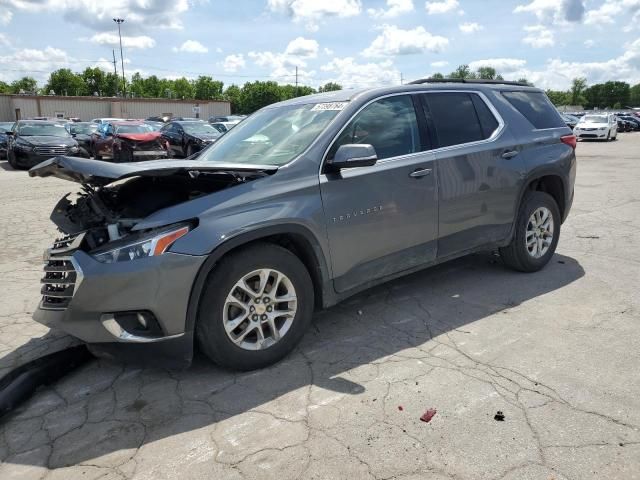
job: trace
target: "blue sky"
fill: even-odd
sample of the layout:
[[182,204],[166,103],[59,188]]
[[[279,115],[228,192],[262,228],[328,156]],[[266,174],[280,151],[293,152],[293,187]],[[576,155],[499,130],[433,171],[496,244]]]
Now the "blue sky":
[[590,83],[614,79],[640,83],[640,0],[233,0],[0,0],[0,80],[10,81],[27,74],[44,83],[50,70],[66,67],[79,71],[90,65],[112,70],[112,48],[119,55],[114,17],[124,17],[123,32],[126,72],[170,77],[210,75],[228,84],[270,79],[283,83],[293,82],[296,65],[301,83],[315,87],[333,80],[348,88],[398,83],[438,72],[448,73],[460,64],[493,66],[507,78],[525,77],[542,88],[566,88],[575,76],[585,76]]

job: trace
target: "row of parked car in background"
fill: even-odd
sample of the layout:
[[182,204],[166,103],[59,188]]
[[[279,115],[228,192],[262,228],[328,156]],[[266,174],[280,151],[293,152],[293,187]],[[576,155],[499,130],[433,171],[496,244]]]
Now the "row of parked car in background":
[[113,118],[96,118],[84,123],[78,119],[62,119],[41,117],[13,122],[0,122],[0,158],[6,158],[13,168],[29,168],[53,156],[64,155],[117,162],[128,162],[179,157],[190,157],[215,141],[245,118],[244,116],[224,116],[210,117],[207,121],[197,118],[163,116],[165,117],[150,117],[144,120]]
[[568,127],[573,129],[575,135],[578,140],[586,139],[590,139],[610,141],[617,140],[618,133],[636,131],[640,131],[640,112],[635,111],[629,112],[616,112],[618,113],[593,111],[592,112],[560,113]]

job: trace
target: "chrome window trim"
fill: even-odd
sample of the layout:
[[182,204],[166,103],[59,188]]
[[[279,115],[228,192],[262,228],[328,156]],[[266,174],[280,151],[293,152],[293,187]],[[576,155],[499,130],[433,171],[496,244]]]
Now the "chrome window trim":
[[[320,163],[319,174],[323,175],[323,168],[327,159],[328,152],[332,147],[342,133],[356,116],[363,110],[371,104],[380,100],[391,97],[400,96],[409,96],[421,94],[452,93],[465,93],[478,95],[488,108],[498,122],[498,126],[494,131],[491,136],[486,139],[427,150],[382,159],[373,166],[395,160],[428,153],[435,154],[468,147],[490,143],[495,141],[500,137],[504,130],[506,125],[502,117],[494,106],[483,92],[477,90],[463,89],[450,89],[445,90],[414,90],[402,92],[398,92],[377,97],[368,101],[352,114],[335,136],[323,153],[322,161]],[[370,167],[361,167],[364,168],[372,168]]]

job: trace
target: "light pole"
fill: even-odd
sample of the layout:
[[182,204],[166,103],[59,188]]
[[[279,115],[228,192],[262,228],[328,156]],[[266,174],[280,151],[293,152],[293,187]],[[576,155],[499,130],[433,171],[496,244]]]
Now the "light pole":
[[123,53],[122,44],[121,29],[121,25],[125,20],[121,18],[113,18],[113,21],[117,23],[118,27],[119,39],[120,44],[121,62],[122,68],[123,90],[123,98],[126,97],[126,84],[124,68]]

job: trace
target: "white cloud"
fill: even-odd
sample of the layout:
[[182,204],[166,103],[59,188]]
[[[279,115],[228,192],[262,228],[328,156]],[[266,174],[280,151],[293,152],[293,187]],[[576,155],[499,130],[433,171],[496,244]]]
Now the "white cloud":
[[635,22],[640,21],[640,0],[605,0],[598,9],[593,9],[588,11],[585,17],[585,24],[589,25],[602,26],[615,23],[615,17],[624,14],[631,20],[631,25]]
[[550,23],[563,24],[567,22],[578,22],[582,20],[585,12],[584,0],[533,0],[529,3],[519,5],[514,9],[514,13],[533,13],[541,23]]
[[197,53],[208,53],[208,48],[203,45],[199,42],[194,40],[187,40],[179,47],[173,47],[172,51],[176,52]]
[[474,61],[468,64],[471,70],[476,70],[481,67],[492,67],[496,69],[498,73],[508,73],[516,71],[523,68],[526,64],[526,60],[511,58],[493,58]]
[[3,9],[3,10],[0,14],[0,25],[8,25],[11,21],[13,16],[13,12],[9,10],[5,9]]
[[[153,48],[156,44],[155,40],[147,36],[142,35],[140,36],[122,36],[122,44],[123,48],[135,48],[142,49]],[[119,37],[117,34],[104,32],[93,35],[90,40],[93,43],[101,45],[108,45],[114,47],[119,47]]]
[[334,54],[334,51],[332,49],[328,48],[325,47],[323,50],[324,54],[328,56],[330,56]]
[[311,31],[317,31],[319,27],[317,23],[327,18],[334,17],[345,18],[359,15],[362,10],[362,4],[360,0],[268,0],[268,7],[272,12],[285,14],[292,18],[295,22],[305,22],[306,28]]
[[307,58],[316,58],[319,48],[318,42],[312,39],[307,39],[303,37],[298,37],[289,43],[285,50],[285,55],[295,56]]
[[458,0],[443,0],[441,1],[427,1],[425,4],[425,9],[429,15],[438,14],[443,14],[451,11],[456,9],[459,5]]
[[183,27],[181,17],[189,8],[189,0],[111,0],[107,1],[85,0],[1,0],[5,9],[10,8],[16,11],[23,11],[40,14],[51,12],[57,14],[62,14],[65,20],[71,23],[76,23],[88,28],[99,31],[104,31],[107,25],[112,25],[116,31],[116,26],[111,19],[115,17],[125,18],[125,23],[121,26],[127,34],[137,33],[144,30],[153,30],[160,28],[179,29]]
[[435,68],[441,68],[445,67],[449,65],[449,62],[447,61],[435,61],[437,62],[432,62],[430,65]]
[[246,63],[243,54],[233,54],[227,56],[224,61],[222,65],[224,70],[231,73],[236,72],[240,69],[245,67]]
[[10,44],[10,42],[6,35],[2,33],[0,33],[0,45],[3,46],[9,46]]
[[335,58],[328,63],[322,66],[320,70],[334,75],[322,82],[324,83],[330,81],[338,83],[345,88],[364,87],[368,87],[380,85],[392,85],[399,84],[400,80],[400,73],[394,66],[391,60],[387,60],[377,63],[369,63],[363,64],[357,63],[353,57],[348,57],[344,58]]
[[366,57],[381,57],[397,55],[404,55],[422,53],[426,51],[435,52],[439,52],[448,46],[449,42],[447,38],[441,36],[433,35],[425,30],[422,26],[417,27],[411,30],[403,30],[393,25],[384,25],[382,28],[382,33],[377,37],[373,41],[361,54]]
[[45,81],[49,72],[62,68],[75,68],[73,60],[66,51],[49,46],[41,50],[28,48],[16,50],[8,55],[0,56],[0,63],[4,68],[0,67],[0,71],[7,69],[18,70],[14,76],[16,78],[26,75],[32,76],[41,83]]
[[469,34],[480,31],[484,29],[484,27],[475,22],[467,22],[459,25],[459,27],[460,31],[466,34]]
[[595,45],[595,41],[591,39],[589,39],[584,41],[584,46],[587,48],[591,48]]
[[532,26],[525,26],[524,29],[528,34],[523,38],[522,42],[535,48],[540,48],[553,46],[555,44],[554,33],[543,25],[536,25]]
[[382,8],[376,9],[368,9],[367,12],[369,15],[375,18],[391,18],[396,17],[414,10],[413,0],[386,0],[387,9]]

